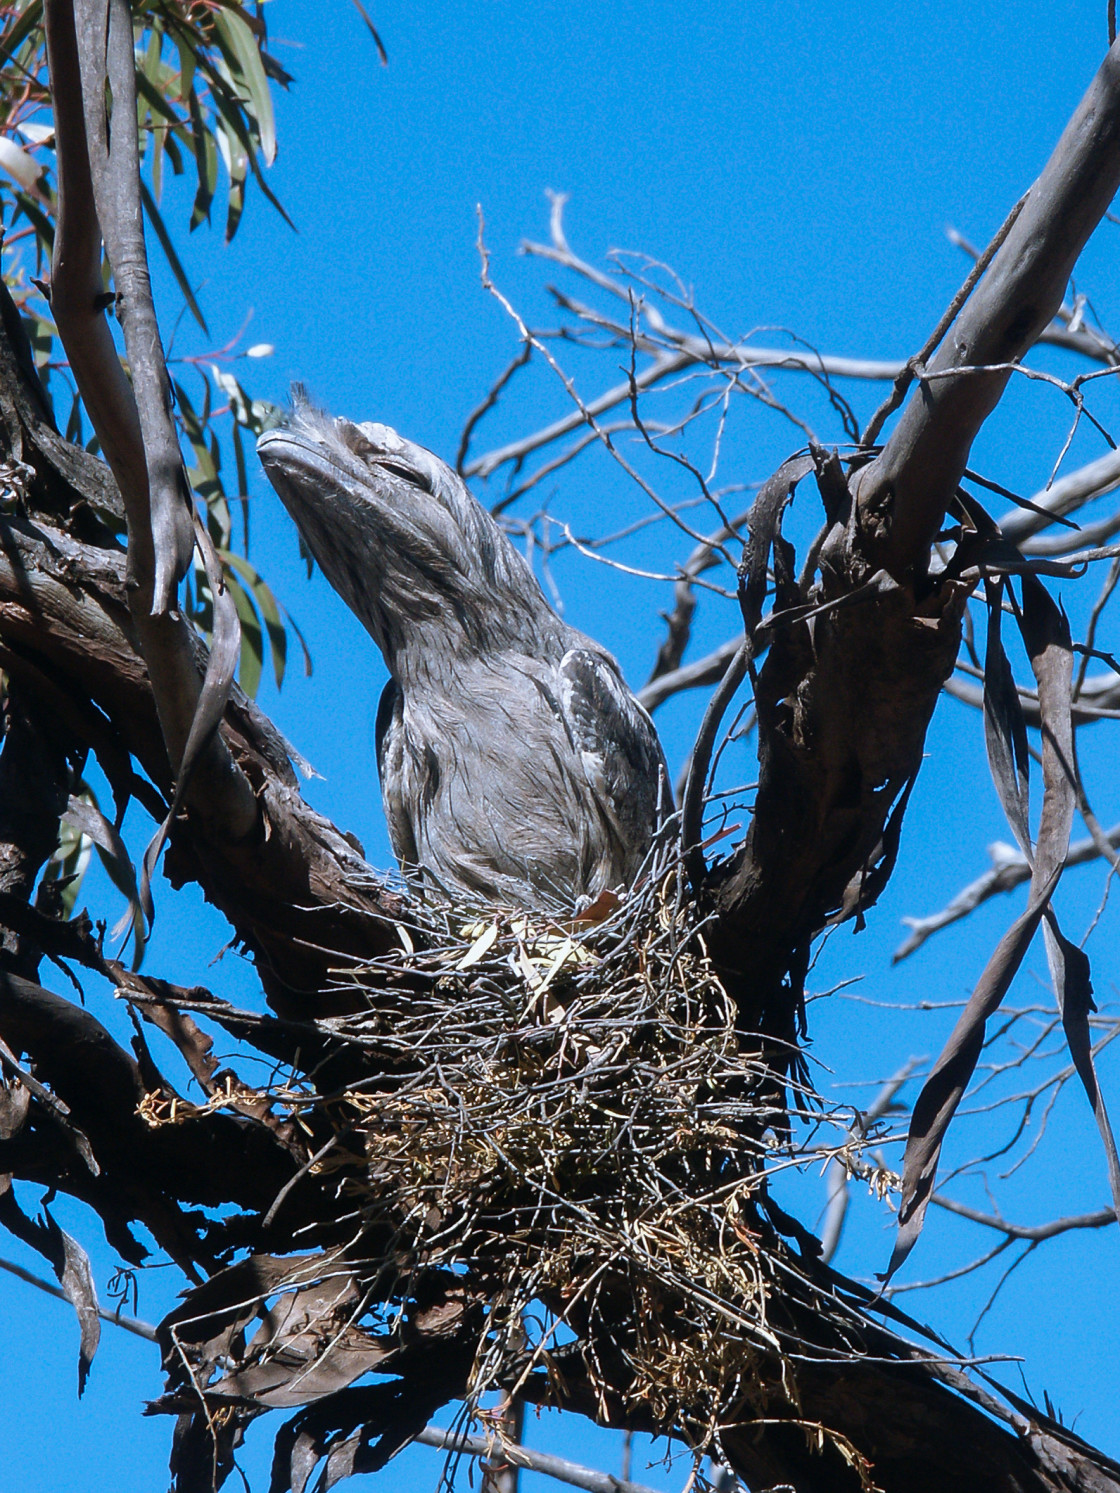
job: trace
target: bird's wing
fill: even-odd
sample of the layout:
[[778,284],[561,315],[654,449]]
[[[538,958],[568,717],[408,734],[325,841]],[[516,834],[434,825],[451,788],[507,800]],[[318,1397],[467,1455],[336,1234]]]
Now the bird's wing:
[[390,677],[380,697],[375,724],[376,755],[384,808],[393,851],[401,865],[416,865],[418,857],[414,826],[408,808],[406,781],[408,763],[403,718],[403,692],[395,680]]
[[666,765],[651,719],[626,686],[612,659],[590,648],[569,649],[560,663],[562,715],[593,793],[618,842],[627,879],[635,873],[648,847],[651,827],[672,808]]

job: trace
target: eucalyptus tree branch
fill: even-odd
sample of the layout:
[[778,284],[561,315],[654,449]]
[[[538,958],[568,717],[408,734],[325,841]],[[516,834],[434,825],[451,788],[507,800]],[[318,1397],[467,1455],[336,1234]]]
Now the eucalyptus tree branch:
[[[77,539],[65,526],[69,514],[120,510],[120,500],[105,464],[61,439],[47,424],[11,351],[5,316],[0,334],[0,439],[5,449],[33,458],[35,477],[22,504],[29,516],[0,515],[0,664],[29,699],[94,750],[120,805],[135,795],[154,818],[162,818],[173,792],[173,774],[157,714],[152,667],[141,651],[145,613],[137,614],[122,552],[112,536]],[[263,835],[237,842],[220,819],[192,813],[178,821],[167,865],[178,881],[197,880],[254,953],[267,997],[282,1014],[302,1016],[331,1007],[324,995],[330,966],[348,958],[372,958],[397,944],[392,920],[406,905],[367,864],[359,844],[313,810],[301,797],[284,740],[259,709],[234,686],[219,729],[223,747],[251,782]],[[203,642],[180,621],[182,641],[196,681],[206,671],[207,655]],[[132,770],[133,756],[149,780]]]
[[[877,360],[818,353],[815,349],[758,347],[744,339],[738,341],[686,331],[668,323],[656,305],[644,298],[640,307],[653,335],[643,333],[640,327],[634,329],[639,350],[664,354],[674,351],[690,357],[695,363],[728,365],[733,368],[773,367],[879,383],[897,376],[905,364],[897,360]],[[614,295],[629,307],[632,291],[629,277],[606,275],[572,252],[566,243],[558,244],[554,241],[551,246],[527,241],[522,247],[524,254],[552,261]],[[629,327],[619,323],[615,329],[629,338]]]
[[[179,772],[204,688],[188,629],[171,607],[176,581],[189,562],[194,540],[187,485],[170,414],[169,388],[151,298],[141,217],[131,12],[125,0],[78,0],[81,41],[74,0],[46,0],[44,15],[55,112],[58,166],[58,215],[52,271],[52,309],[80,391],[123,498],[129,527],[129,604],[152,685],[172,772]],[[247,838],[260,824],[253,792],[216,733],[203,748],[189,804],[220,823],[233,840]],[[122,369],[105,316],[100,274],[102,233],[110,254],[133,378],[131,386]],[[107,57],[115,110],[110,142],[106,111]]]
[[708,705],[691,755],[682,802],[681,819],[681,841],[688,875],[694,891],[699,894],[708,872],[702,846],[703,806],[708,772],[719,728],[725,713],[753,661],[754,651],[752,639],[744,636],[727,666],[724,674]]
[[[533,452],[576,430],[586,427],[588,417],[596,419],[605,412],[629,401],[632,396],[633,384],[629,381],[612,388],[535,433],[489,452],[465,464],[462,470],[465,476],[487,478],[506,463],[517,463]],[[686,354],[664,355],[637,375],[635,381],[639,390],[644,390],[694,364],[696,359]]]
[[[528,241],[522,244],[522,253],[554,262],[623,301],[628,301],[629,277],[621,273],[607,274],[572,252],[563,231],[562,216],[563,200],[554,199],[550,222],[551,244]],[[1075,315],[1075,309],[1063,302],[1054,320],[1038,337],[1038,343],[1061,346],[1103,363],[1114,363],[1118,356],[1116,345],[1111,339],[1085,327],[1071,328]],[[806,362],[801,368],[874,381],[895,377],[906,368],[906,361],[896,362],[847,359],[813,352],[821,363]],[[643,310],[651,327],[662,337],[683,346],[693,336],[667,323],[656,306],[647,303]],[[964,250],[975,262],[982,258],[981,252],[951,228],[947,233],[951,242]],[[679,308],[692,312],[691,304],[671,297]],[[716,339],[712,346],[724,345],[721,339]],[[884,371],[892,367],[897,371],[893,375]],[[693,339],[697,346],[704,339]]]
[[[263,714],[236,689],[226,709],[221,738],[252,782],[266,832],[261,843],[240,844],[192,817],[178,827],[170,853],[177,878],[197,880],[257,955],[261,979],[272,1003],[290,1014],[322,1009],[328,968],[342,957],[371,957],[394,943],[391,917],[404,911],[404,900],[386,890],[353,841],[305,803],[299,793],[282,738]],[[0,518],[0,662],[31,696],[68,709],[65,723],[92,746],[115,791],[127,801],[133,781],[127,758],[132,753],[158,789],[170,799],[172,782],[155,709],[151,681],[139,651],[121,553],[82,544],[48,523]],[[202,642],[191,640],[199,671],[206,660]]]
[[162,1089],[170,1100],[175,1093],[144,1054],[143,1062],[120,1046],[92,1013],[35,983],[0,971],[0,1035],[12,1049],[27,1052],[45,1099],[61,1117],[0,1140],[3,1172],[61,1188],[91,1205],[103,1219],[108,1239],[130,1263],[140,1263],[147,1251],[131,1234],[130,1224],[137,1219],[190,1277],[197,1280],[196,1262],[212,1270],[223,1243],[224,1222],[200,1230],[205,1219],[191,1212],[198,1204],[218,1205],[236,1200],[241,1206],[263,1210],[295,1168],[289,1149],[265,1125],[225,1114],[203,1112],[178,1124],[153,1125],[140,1115],[141,1104]]
[[[1053,322],[1038,339],[1040,343],[1062,347],[1080,354],[1102,364],[1115,366],[1120,360],[1120,349],[1112,338],[1102,332],[1084,325],[1078,306],[1063,301]],[[951,243],[960,248],[975,261],[979,260],[980,252],[966,237],[953,227],[946,229],[946,235]],[[1115,38],[1110,36],[1110,45]]]
[[[909,401],[881,453],[847,479],[836,457],[815,462],[826,530],[795,588],[790,555],[774,547],[775,588],[790,618],[816,603],[812,635],[794,625],[777,629],[756,686],[760,770],[753,817],[744,843],[713,874],[711,889],[717,917],[709,942],[722,976],[740,982],[735,991],[750,1019],[787,1041],[795,1036],[811,939],[829,922],[850,916],[875,900],[894,866],[908,790],[919,770],[928,722],[958,653],[962,617],[973,582],[968,576],[928,576],[930,550],[968,464],[971,443],[1025,353],[1057,312],[1076,256],[1120,183],[1120,43],[1112,49],[1005,239]],[[869,577],[892,576],[897,588],[869,589]]]
[[[150,1323],[98,1307],[98,1315],[101,1319],[150,1342],[158,1342],[157,1329]],[[64,1301],[69,1300],[61,1288],[25,1269],[15,1262],[0,1258],[0,1269],[29,1284],[46,1294]]]
[[558,1456],[497,1440],[465,1435],[428,1426],[414,1438],[420,1444],[485,1461],[503,1460],[516,1468],[523,1468],[590,1493],[655,1493],[647,1486],[585,1467]]
[[[1031,503],[1055,516],[1065,517],[1097,498],[1120,487],[1120,450],[1113,449],[1091,462],[1057,479],[1045,489],[1033,495]],[[1016,508],[999,518],[998,522],[1003,536],[1019,546],[1048,526],[1047,518],[1028,509]]]
[[986,1214],[939,1193],[934,1193],[930,1200],[944,1210],[1005,1235],[1008,1240],[1024,1240],[1041,1242],[1071,1231],[1102,1228],[1117,1222],[1114,1208],[1101,1209],[1087,1214],[1064,1216],[1039,1225],[1021,1225],[1012,1223],[995,1214]]
[[722,679],[729,664],[741,646],[741,638],[731,638],[703,658],[655,677],[637,693],[637,697],[647,710],[652,711],[674,695],[689,689],[716,683]]
[[873,414],[865,429],[862,439],[865,446],[871,446],[875,444],[886,420],[901,404],[916,374],[933,355],[1013,226],[1025,202],[1025,196],[1014,207],[982,255],[978,256],[971,272],[919,353],[907,361],[904,370],[895,380],[890,394]]
[[874,562],[896,574],[925,569],[929,548],[966,467],[973,440],[1000,397],[1016,362],[1026,353],[1059,310],[1074,263],[1120,185],[1120,46],[1114,43],[1005,240],[922,379],[920,395],[910,400],[879,457],[856,476],[855,491],[861,526],[875,553]]
[[[923,917],[903,917],[902,922],[912,931],[892,955],[892,962],[897,963],[919,948],[932,934],[967,916],[986,901],[999,893],[1008,891],[1030,880],[1031,869],[1022,852],[1011,846],[1001,843],[988,847],[993,864],[989,870],[965,887],[939,912]],[[1093,837],[1072,842],[1064,861],[1066,869],[1100,858],[1103,852]],[[1120,823],[1103,832],[1108,845],[1114,848],[1120,847]]]

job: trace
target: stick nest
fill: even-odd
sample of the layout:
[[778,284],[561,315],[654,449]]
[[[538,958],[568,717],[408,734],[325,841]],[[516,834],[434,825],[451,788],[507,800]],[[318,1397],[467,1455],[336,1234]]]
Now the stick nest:
[[[435,1267],[464,1274],[488,1299],[472,1376],[472,1398],[499,1386],[513,1391],[541,1366],[552,1372],[575,1340],[599,1404],[663,1426],[686,1425],[700,1450],[712,1446],[728,1416],[762,1408],[776,1389],[787,1405],[794,1394],[787,1356],[766,1317],[775,1264],[765,1246],[755,1199],[784,1120],[783,1085],[763,1062],[758,1042],[737,1030],[736,1010],[712,968],[699,919],[684,897],[677,865],[665,864],[601,920],[575,923],[511,912],[430,910],[403,931],[401,956],[337,976],[361,1011],[318,1024],[377,1055],[376,1076],[349,1087],[335,1106],[340,1145],[320,1166],[347,1168],[341,1191],[379,1233],[388,1225],[395,1268],[406,1282]],[[365,1150],[364,1176],[351,1165],[361,1144]]]

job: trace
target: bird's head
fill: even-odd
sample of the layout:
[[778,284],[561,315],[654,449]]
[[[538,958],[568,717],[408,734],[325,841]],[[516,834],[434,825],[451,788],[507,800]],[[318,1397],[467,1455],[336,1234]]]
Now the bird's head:
[[541,624],[541,611],[552,617],[530,569],[450,466],[386,426],[333,418],[312,406],[298,389],[289,421],[259,438],[257,449],[265,471],[327,579],[366,626],[393,669],[402,651],[429,644],[432,629],[438,628],[444,648],[492,648],[504,644],[522,628]]

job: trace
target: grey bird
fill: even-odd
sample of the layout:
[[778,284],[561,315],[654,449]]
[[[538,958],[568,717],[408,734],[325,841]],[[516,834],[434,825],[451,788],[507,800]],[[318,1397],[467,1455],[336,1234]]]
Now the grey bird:
[[664,760],[651,719],[625,685],[617,663],[604,648],[563,622],[546,601],[530,567],[451,467],[385,425],[331,419],[298,396],[288,423],[261,436],[257,449],[265,471],[329,582],[364,624],[384,656],[391,677],[377,713],[377,760],[392,846],[404,870],[450,898],[552,912],[571,911],[637,879],[659,825],[672,806]]

